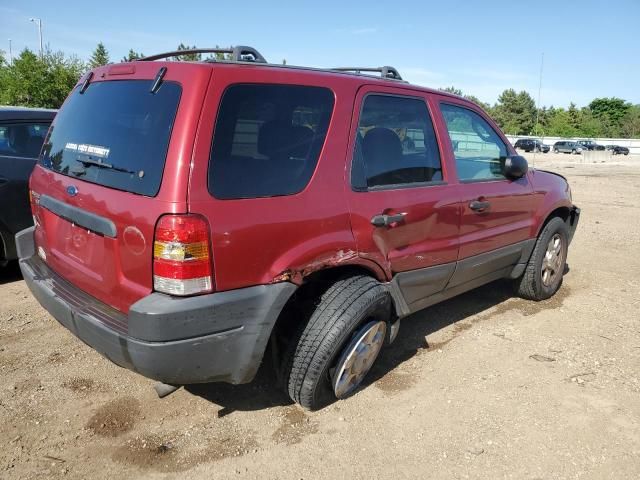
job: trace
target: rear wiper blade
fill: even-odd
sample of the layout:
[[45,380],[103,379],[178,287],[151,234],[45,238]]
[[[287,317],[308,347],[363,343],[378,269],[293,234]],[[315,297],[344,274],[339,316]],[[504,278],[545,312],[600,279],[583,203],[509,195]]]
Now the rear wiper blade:
[[89,157],[90,158],[77,157],[76,161],[86,166],[89,165],[95,166],[101,168],[109,169],[126,173],[139,176],[141,179],[144,175],[143,171],[136,172],[125,168],[119,167],[107,162],[100,160],[95,160]]

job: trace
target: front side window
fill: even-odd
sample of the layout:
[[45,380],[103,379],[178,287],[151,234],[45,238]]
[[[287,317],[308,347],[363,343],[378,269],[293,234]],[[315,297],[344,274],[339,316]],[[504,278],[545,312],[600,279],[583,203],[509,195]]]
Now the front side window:
[[334,102],[333,92],[325,88],[305,86],[243,84],[229,87],[222,98],[212,144],[208,176],[209,192],[218,199],[238,199],[290,195],[302,191],[308,183],[315,169],[328,129]]
[[49,125],[48,123],[33,123],[22,122],[11,124],[0,124],[0,155],[29,158],[37,158],[39,154],[47,132]]
[[352,168],[352,184],[354,188],[362,190],[374,187],[435,182],[442,181],[441,161],[433,126],[425,102],[419,99],[384,95],[369,95],[365,97],[360,117]]
[[502,179],[506,178],[503,172],[504,163],[507,155],[507,147],[490,125],[477,113],[469,109],[455,105],[447,104],[441,104],[441,108],[455,155],[458,176],[461,181],[470,181]]

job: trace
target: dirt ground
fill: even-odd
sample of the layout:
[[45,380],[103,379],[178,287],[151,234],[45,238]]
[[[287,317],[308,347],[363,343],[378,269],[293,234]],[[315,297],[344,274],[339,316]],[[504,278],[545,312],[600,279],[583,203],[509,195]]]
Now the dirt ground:
[[152,382],[108,362],[61,327],[35,302],[14,266],[0,273],[0,478],[284,478],[387,478],[640,479],[640,156],[631,156],[597,164],[578,156],[537,154],[536,166],[558,171],[570,179],[574,200],[582,209],[581,223],[568,255],[570,268],[561,291],[549,301],[533,303],[510,297],[508,284],[497,282],[404,319],[397,343],[383,352],[367,386],[352,397],[313,414],[300,410],[275,388],[273,379],[266,368],[253,384],[243,386],[213,385],[184,388],[160,401],[152,389]]

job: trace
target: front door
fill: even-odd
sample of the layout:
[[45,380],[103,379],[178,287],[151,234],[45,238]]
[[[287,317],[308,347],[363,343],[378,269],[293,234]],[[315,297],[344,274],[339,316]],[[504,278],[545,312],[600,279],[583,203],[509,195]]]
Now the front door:
[[454,186],[448,184],[449,174],[442,160],[442,154],[425,97],[418,93],[413,96],[403,89],[375,87],[362,87],[358,94],[352,128],[349,154],[352,158],[348,193],[352,227],[360,255],[373,260],[385,269],[389,276],[398,274],[399,284],[408,306],[443,289],[454,270],[458,252],[459,215],[457,194]]
[[455,162],[457,178],[460,184],[461,217],[459,258],[460,262],[455,280],[463,282],[506,268],[520,260],[520,255],[532,246],[531,234],[534,221],[533,188],[527,175],[516,180],[506,178],[503,172],[505,158],[514,153],[480,110],[475,111],[466,104],[458,103],[453,99],[443,97],[439,103],[442,119],[451,140],[450,145]]

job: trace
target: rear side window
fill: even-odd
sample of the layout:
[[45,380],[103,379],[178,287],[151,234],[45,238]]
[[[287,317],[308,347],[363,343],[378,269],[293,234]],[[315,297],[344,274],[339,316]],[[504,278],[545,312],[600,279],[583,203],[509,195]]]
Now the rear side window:
[[40,162],[45,167],[65,175],[77,177],[83,180],[113,188],[147,196],[156,196],[160,186],[173,125],[181,93],[181,87],[175,82],[164,82],[156,93],[149,92],[154,80],[126,80],[91,83],[82,95],[76,87],[57,116],[49,137],[45,144]]
[[49,127],[49,123],[33,123],[21,122],[12,124],[0,124],[0,155],[5,156],[9,156],[31,158],[37,158],[39,154]]
[[215,128],[210,160],[208,178],[209,191],[215,197],[221,199],[235,199],[277,196],[294,194],[303,190],[309,181],[317,163],[327,133],[334,102],[333,92],[325,88],[304,86],[243,84],[229,87],[223,95]]
[[441,104],[441,108],[451,141],[455,156],[457,170],[459,179],[463,181],[477,181],[502,179],[506,178],[503,173],[504,163],[508,152],[505,144],[494,130],[482,117],[472,110],[455,105],[447,104]]
[[441,162],[433,127],[425,102],[419,99],[385,95],[369,95],[365,97],[360,117],[352,166],[352,186],[357,190],[394,185],[421,184],[442,180]]

